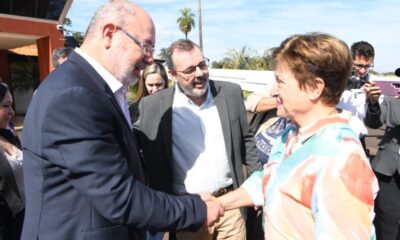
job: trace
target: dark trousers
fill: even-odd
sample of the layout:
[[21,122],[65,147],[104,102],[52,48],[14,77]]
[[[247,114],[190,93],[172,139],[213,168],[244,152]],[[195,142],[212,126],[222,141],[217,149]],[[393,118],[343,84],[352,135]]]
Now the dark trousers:
[[400,176],[397,171],[394,176],[387,176],[377,173],[376,174],[378,181],[380,189],[377,196],[375,200],[375,211],[376,215],[374,220],[374,224],[376,229],[377,240],[400,240]]

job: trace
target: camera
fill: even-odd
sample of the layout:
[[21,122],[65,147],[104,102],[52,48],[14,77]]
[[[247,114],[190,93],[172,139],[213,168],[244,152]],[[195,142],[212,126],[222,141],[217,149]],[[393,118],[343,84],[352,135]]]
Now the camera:
[[368,82],[368,80],[364,77],[360,77],[362,78],[353,75],[348,79],[346,89],[357,89],[361,88],[364,84]]

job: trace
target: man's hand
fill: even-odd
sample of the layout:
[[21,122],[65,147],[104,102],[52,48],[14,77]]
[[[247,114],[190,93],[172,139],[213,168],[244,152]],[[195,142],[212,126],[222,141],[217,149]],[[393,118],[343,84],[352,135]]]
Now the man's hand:
[[366,83],[363,87],[366,94],[366,98],[368,103],[373,104],[379,103],[378,102],[380,94],[380,87],[376,85],[373,81],[369,81],[371,82]]
[[211,194],[207,193],[199,193],[200,196],[205,203],[207,207],[207,219],[203,226],[204,227],[208,227],[219,221],[220,217],[224,216],[224,210],[221,204],[218,200],[218,199],[212,196]]

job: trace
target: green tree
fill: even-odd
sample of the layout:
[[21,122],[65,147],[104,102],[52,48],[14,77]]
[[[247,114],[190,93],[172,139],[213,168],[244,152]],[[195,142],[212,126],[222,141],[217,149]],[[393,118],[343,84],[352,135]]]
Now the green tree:
[[254,54],[252,50],[246,46],[244,46],[238,51],[235,49],[229,49],[222,63],[222,68],[227,69],[250,69],[251,57]]
[[225,55],[225,57],[220,61],[214,61],[212,64],[212,68],[232,69],[255,70],[271,70],[271,64],[272,58],[271,54],[273,49],[266,50],[262,56],[257,55],[256,51],[255,51],[248,47],[244,46],[239,50],[233,49],[229,49]]
[[192,13],[190,8],[185,8],[180,10],[181,14],[181,15],[177,20],[178,26],[179,24],[179,28],[185,35],[186,40],[187,38],[187,36],[190,31],[195,27],[195,19],[194,21],[195,14]]
[[66,17],[64,20],[63,25],[64,25],[63,28],[64,33],[68,36],[72,36],[78,44],[80,46],[82,44],[84,37],[84,33],[82,32],[69,30],[69,28],[72,28],[72,23],[71,19],[70,19]]
[[164,60],[166,59],[167,55],[167,50],[169,49],[165,48],[161,48],[159,52],[159,57]]

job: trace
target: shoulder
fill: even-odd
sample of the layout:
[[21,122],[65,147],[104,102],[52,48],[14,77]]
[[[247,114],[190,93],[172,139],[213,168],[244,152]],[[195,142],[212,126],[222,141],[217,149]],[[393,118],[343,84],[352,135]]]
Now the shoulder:
[[235,83],[223,81],[215,81],[210,79],[210,86],[215,86],[218,90],[218,88],[226,90],[230,90],[241,91],[241,89],[240,85]]

